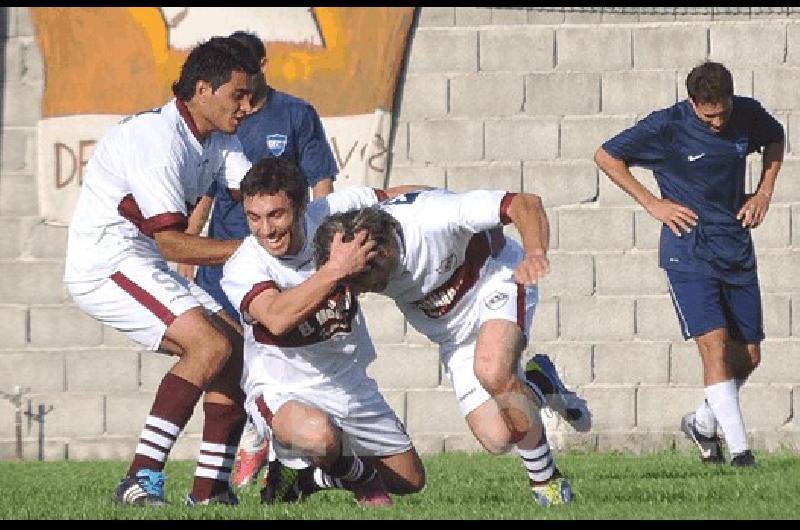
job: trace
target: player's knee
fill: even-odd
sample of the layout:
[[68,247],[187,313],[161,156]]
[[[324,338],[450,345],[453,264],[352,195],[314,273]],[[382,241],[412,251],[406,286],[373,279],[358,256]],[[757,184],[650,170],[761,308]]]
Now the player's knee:
[[426,477],[424,467],[416,470],[403,480],[401,491],[395,492],[398,494],[412,494],[420,492],[425,487],[426,481]]
[[488,363],[476,364],[475,371],[476,376],[482,385],[490,395],[495,396],[509,392],[513,386],[513,374],[499,368]]

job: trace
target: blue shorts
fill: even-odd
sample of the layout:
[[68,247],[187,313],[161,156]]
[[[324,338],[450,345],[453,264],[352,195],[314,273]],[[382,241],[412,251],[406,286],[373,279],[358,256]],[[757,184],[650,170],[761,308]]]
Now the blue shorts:
[[759,343],[764,339],[761,295],[757,279],[750,283],[742,285],[729,284],[719,279],[676,270],[666,270],[671,297],[680,323],[682,335],[686,339],[699,336],[718,328],[726,328],[730,337],[744,343]]

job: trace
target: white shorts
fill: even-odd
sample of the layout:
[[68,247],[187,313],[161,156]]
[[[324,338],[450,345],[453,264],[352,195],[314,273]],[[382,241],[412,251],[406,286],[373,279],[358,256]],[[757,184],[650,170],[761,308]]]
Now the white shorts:
[[[440,355],[445,371],[453,386],[462,415],[466,416],[492,397],[482,386],[474,373],[475,348],[480,325],[489,320],[506,320],[516,323],[524,333],[526,341],[530,339],[534,314],[538,301],[538,287],[534,285],[525,287],[515,282],[513,273],[521,255],[510,240],[498,257],[492,259],[486,270],[484,278],[476,285],[475,310],[471,317],[477,320],[472,334],[460,344],[447,344],[440,346]],[[517,374],[524,379],[524,364],[521,358]]]
[[[381,394],[375,381],[366,376],[362,383],[352,390],[347,391],[330,387],[301,389],[291,392],[270,391],[268,387],[263,388],[262,393],[253,400],[249,399],[246,408],[257,430],[260,437],[270,436],[272,416],[283,405],[292,399],[320,409],[328,415],[334,425],[342,430],[344,446],[357,455],[380,457],[400,454],[410,450],[413,446],[403,424]],[[290,467],[301,468],[311,464],[300,451],[288,449],[273,439],[270,445],[271,458],[276,457]]]
[[95,319],[122,332],[149,350],[157,351],[168,327],[177,317],[192,308],[201,306],[211,313],[215,313],[223,309],[204,290],[169,268],[166,262],[129,258],[121,262],[116,272],[108,278],[89,283],[66,283],[67,287],[77,305]]

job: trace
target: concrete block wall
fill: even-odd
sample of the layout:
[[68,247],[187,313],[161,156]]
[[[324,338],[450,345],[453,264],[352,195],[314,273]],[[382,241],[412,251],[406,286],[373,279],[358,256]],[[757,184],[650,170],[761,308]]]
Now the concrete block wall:
[[[654,110],[683,98],[685,74],[705,58],[724,60],[734,72],[737,92],[757,96],[788,128],[787,155],[767,221],[754,234],[759,255],[767,334],[762,365],[743,391],[744,415],[754,445],[761,449],[800,448],[800,421],[794,412],[800,405],[800,253],[800,147],[794,137],[800,134],[800,101],[793,87],[800,75],[800,20],[790,8],[768,16],[732,17],[723,12],[692,16],[540,12],[514,8],[420,7],[396,109],[389,184],[422,183],[463,191],[482,187],[535,192],[545,201],[551,225],[551,275],[542,283],[533,339],[524,356],[545,352],[555,361],[565,381],[591,403],[595,421],[592,433],[577,433],[554,417],[545,415],[552,444],[559,449],[648,451],[688,447],[678,428],[679,418],[702,399],[702,376],[695,346],[682,340],[657,259],[658,223],[597,171],[590,157],[599,143]],[[93,321],[73,305],[61,283],[66,229],[45,225],[39,216],[36,189],[36,124],[41,115],[42,71],[27,8],[3,8],[4,54],[0,179],[0,392],[7,394],[22,386],[35,408],[40,402],[54,407],[47,417],[45,459],[129,459],[160,379],[175,360],[143,351],[123,335]],[[379,356],[370,369],[422,453],[480,449],[461,418],[451,387],[440,366],[436,348],[408,325],[391,301],[370,294],[361,301]],[[0,398],[0,458],[14,457],[14,406]],[[195,459],[202,427],[201,414],[195,414],[172,453],[175,458]],[[36,458],[36,429],[23,424],[25,458]],[[648,172],[635,172],[652,191],[657,187]],[[756,179],[761,162],[753,156],[749,175]]]

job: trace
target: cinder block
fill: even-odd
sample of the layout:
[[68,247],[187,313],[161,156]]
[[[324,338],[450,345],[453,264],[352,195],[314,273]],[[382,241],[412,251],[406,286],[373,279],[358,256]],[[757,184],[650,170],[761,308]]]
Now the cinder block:
[[[45,439],[43,450],[43,461],[59,461],[64,460],[67,456],[67,442],[62,439],[50,440]],[[38,434],[33,434],[32,436],[24,437],[22,447],[23,460],[28,461],[39,460],[39,451]],[[16,458],[16,440],[10,441],[0,440],[0,460],[6,460]]]
[[140,355],[140,382],[139,391],[145,391],[156,392],[163,378],[172,367],[178,360],[176,356],[171,356],[150,352],[142,352]]
[[521,164],[517,163],[504,163],[488,165],[456,166],[447,168],[447,188],[452,191],[460,193],[472,190],[486,189],[499,190],[506,190],[512,192],[521,192]]
[[[599,205],[602,207],[632,207],[643,211],[643,208],[629,195],[618,186],[608,177],[606,173],[598,169],[599,189]],[[643,168],[634,166],[629,168],[635,178],[656,197],[661,196],[654,176],[652,172]]]
[[709,59],[721,62],[732,67],[739,66],[750,66],[762,68],[782,65],[784,61],[784,50],[786,43],[786,25],[782,23],[758,21],[754,22],[731,24],[711,24],[709,31]]
[[633,211],[625,209],[575,209],[559,211],[559,249],[575,251],[608,250],[628,250],[632,248],[633,242]]
[[412,439],[415,448],[418,454],[428,456],[439,455],[444,452],[444,436],[436,434],[427,434],[409,433]]
[[795,24],[788,24],[786,27],[786,64],[790,66],[800,66],[800,27]]
[[712,7],[712,20],[717,21],[740,21],[744,19],[746,20],[749,15],[750,8],[744,7],[745,8],[733,7]]
[[26,350],[22,353],[0,353],[0,390],[10,393],[14,393],[14,387],[18,386],[27,393],[34,392],[61,392],[65,390],[65,367],[64,354],[59,351],[46,351]]
[[501,71],[527,72],[541,70],[551,70],[554,65],[555,43],[555,33],[551,28],[534,27],[512,28],[504,27],[500,29],[485,30],[479,31],[479,69],[486,72]]
[[551,449],[557,452],[565,452],[567,451],[585,454],[597,452],[597,435],[591,432],[587,433],[576,432],[569,427],[561,432],[555,432],[548,428],[547,430],[548,440]]
[[761,383],[766,384],[786,384],[790,385],[800,381],[800,342],[793,340],[765,340],[761,346],[762,353],[760,365],[755,370],[748,379],[748,385]]
[[14,349],[24,347],[27,341],[28,309],[25,305],[10,305],[2,304],[0,307],[0,337],[2,337],[2,342],[0,342],[0,350],[9,348]]
[[448,389],[432,389],[428,390],[408,390],[407,395],[406,407],[407,413],[407,419],[406,426],[409,432],[432,433],[469,433],[467,425],[459,410],[454,393]]
[[590,385],[583,388],[580,395],[586,400],[592,412],[592,431],[596,433],[607,430],[614,431],[627,431],[635,425],[636,418],[635,414],[636,388],[629,386]]
[[771,453],[800,452],[800,431],[793,429],[791,430],[777,430],[759,431],[751,432],[748,437],[751,447],[757,450],[770,452]]
[[[16,418],[17,409],[12,402],[4,399],[0,401],[0,438],[11,438],[16,436]],[[21,416],[19,417],[21,424],[27,421],[27,418]],[[8,389],[2,388],[2,391],[11,393],[14,389]],[[22,433],[24,433],[25,428],[22,426]],[[13,452],[10,456],[16,456]],[[0,456],[0,460],[4,457]]]
[[541,341],[556,340],[559,335],[558,299],[540,299],[536,309],[536,313],[533,322],[531,335],[530,339]]
[[429,7],[418,7],[417,9],[419,13],[418,20],[418,27],[454,26],[455,22],[455,7]]
[[395,127],[390,143],[390,159],[389,170],[390,174],[397,166],[405,166],[409,164],[409,146],[408,129],[409,125],[407,121],[398,121]]
[[2,153],[0,160],[2,164],[3,171],[33,171],[33,131],[29,129],[7,127],[3,131],[3,135],[0,139],[0,153]]
[[38,46],[35,42],[28,41],[24,43],[22,50],[22,60],[23,70],[22,83],[38,85],[43,82],[43,74],[44,70],[41,53]]
[[5,303],[40,304],[60,303],[63,299],[63,288],[61,280],[63,276],[63,263],[54,261],[16,261],[0,260],[0,299]]
[[422,73],[432,73],[436,74],[477,72],[478,63],[478,36],[476,30],[436,29],[430,29],[421,27],[415,32],[411,44],[407,73],[411,74]]
[[103,437],[90,439],[84,438],[70,439],[68,443],[68,453],[70,461],[95,461],[122,460],[126,461],[132,458],[135,452],[135,449],[138,444],[138,437],[114,437],[103,436]]
[[566,159],[593,160],[594,153],[604,142],[632,125],[634,120],[630,117],[622,117],[618,116],[610,117],[605,116],[589,117],[565,116],[561,122],[560,158]]
[[102,324],[90,316],[77,306],[67,305],[57,306],[32,306],[30,310],[30,341],[33,346],[53,347],[74,346],[96,346],[102,344]]
[[105,325],[102,328],[102,342],[103,346],[119,349],[123,348],[140,349],[143,347],[129,338],[123,333],[109,326]]
[[[577,27],[563,27],[556,30],[557,70],[583,71],[592,72],[629,69],[632,65],[631,47],[631,30],[626,27],[595,27],[590,30]],[[592,49],[594,53],[585,53]]]
[[796,295],[792,297],[792,309],[791,313],[792,335],[795,339],[796,338],[800,337],[800,296]]
[[71,393],[56,393],[34,394],[30,396],[33,401],[35,410],[39,403],[43,403],[47,411],[51,405],[53,409],[45,415],[45,432],[47,437],[65,437],[69,438],[99,436],[104,432],[104,396],[96,393]]
[[[526,112],[530,115],[557,115],[561,116],[594,114],[600,111],[600,101],[601,87],[599,74],[591,73],[577,72],[573,73],[534,73],[525,77],[526,98]],[[580,93],[580,97],[575,96]]]
[[643,386],[637,388],[637,427],[649,430],[670,431],[679,429],[681,419],[684,414],[697,408],[704,398],[703,388],[683,387]]
[[368,374],[375,379],[381,388],[402,389],[412,388],[416,389],[438,387],[440,379],[438,351],[434,348],[423,347],[397,346],[384,346],[378,346],[378,354],[376,359],[368,368]]
[[[683,340],[679,322],[671,298],[667,296],[641,297],[636,299],[636,337],[642,340],[663,340],[678,341]],[[663,278],[666,284],[666,273]]]
[[793,292],[797,291],[797,286],[796,279],[800,273],[800,252],[796,251],[785,251],[780,253],[762,253],[758,255],[758,267],[762,293],[770,293]]
[[564,382],[570,389],[575,391],[578,387],[591,383],[593,379],[593,364],[592,345],[584,343],[565,343],[533,341],[528,347],[529,352],[522,353],[526,361],[535,354],[542,354],[547,355],[556,367],[559,375]]
[[438,347],[431,341],[407,323],[406,330],[405,343],[411,346],[423,346]]
[[498,8],[495,7],[491,8],[492,18],[492,24],[499,25],[508,25],[527,24],[527,12],[528,8],[524,7],[506,7]]
[[[796,411],[800,410],[800,385],[796,385],[792,387],[792,410]],[[800,427],[800,415],[794,413],[792,424],[793,427],[798,428]]]
[[639,22],[640,14],[635,12],[631,13],[627,12],[602,12],[602,24],[634,24]]
[[599,384],[667,384],[669,377],[669,344],[664,342],[651,342],[635,341],[631,342],[596,344],[594,348],[594,366],[595,382]]
[[404,185],[415,185],[430,186],[440,188],[446,187],[445,168],[440,166],[396,166],[391,169],[388,179],[388,188]]
[[698,386],[702,387],[704,384],[702,364],[697,346],[693,340],[688,341],[672,342],[670,350],[670,383],[685,386]]
[[92,351],[71,352],[65,353],[66,361],[67,391],[115,393],[125,391],[136,391],[139,386],[139,353],[132,350],[96,350]]
[[762,300],[763,322],[765,335],[769,338],[788,338],[791,334],[791,297],[786,295],[763,295]]
[[106,397],[105,412],[106,435],[134,437],[138,439],[151,408],[155,397],[155,392],[128,392],[109,392]]
[[[38,192],[36,188],[35,179],[30,175],[24,174],[3,174],[0,180],[0,215],[7,216],[29,216],[38,215]],[[6,169],[4,156],[2,161],[4,170]],[[2,141],[5,142],[5,136]]]
[[565,14],[565,24],[589,24],[593,25],[602,23],[603,13],[599,12],[583,11],[567,11]]
[[577,254],[558,252],[550,252],[548,256],[551,268],[549,274],[540,281],[540,297],[581,296],[591,296],[594,292],[594,263],[593,256],[588,254]]
[[521,118],[519,119],[491,120],[485,121],[485,156],[487,160],[524,160],[550,159],[558,157],[559,125],[557,119],[539,119]]
[[[34,84],[5,82],[3,86],[2,110],[3,122],[4,127],[29,127],[32,131],[42,116],[41,109],[41,104],[43,88],[43,83],[39,82]],[[4,164],[3,169],[8,169]]]
[[621,340],[628,340],[634,335],[634,299],[615,297],[562,297],[560,301],[561,310],[560,315],[561,337],[566,340],[590,341]]
[[486,7],[456,7],[455,12],[456,26],[466,26],[489,25],[492,21],[492,14],[490,8]]
[[23,218],[9,217],[0,217],[0,259],[13,259],[19,257],[22,247],[22,242],[20,236],[22,232],[21,225]]
[[42,222],[41,218],[25,218],[26,224],[22,226],[25,242],[23,245],[23,256],[35,258],[54,259],[64,259],[66,252],[68,231],[68,227],[51,225]]
[[774,206],[770,208],[766,217],[761,225],[755,229],[751,230],[752,237],[756,250],[769,249],[784,249],[791,245],[791,235],[790,231],[791,221],[791,208],[787,206],[783,207]]
[[565,13],[557,9],[546,10],[534,9],[529,9],[527,15],[527,20],[528,24],[545,25],[549,25],[562,24],[565,19]]
[[169,458],[170,461],[178,461],[182,460],[187,461],[194,461],[198,458],[200,446],[202,441],[200,434],[190,433],[184,433],[179,436],[170,453]]
[[398,419],[405,425],[405,416],[406,410],[405,404],[406,398],[406,394],[405,390],[387,390],[381,389],[381,393],[388,404],[395,413]]
[[522,112],[523,108],[524,84],[522,75],[510,73],[489,74],[482,73],[478,75],[457,76],[450,80],[450,113],[454,116],[460,117],[477,118],[501,116],[513,116]]
[[602,74],[602,111],[606,114],[648,114],[653,111],[671,106],[676,102],[676,86],[673,71],[631,71],[629,72],[608,72]]
[[370,335],[376,344],[397,344],[402,342],[405,334],[405,318],[392,300],[385,296],[373,294],[359,296],[359,300]]
[[570,205],[596,201],[598,193],[598,172],[596,166],[590,162],[574,161],[531,162],[525,161],[523,165],[523,190],[537,194],[541,197],[545,207],[552,207],[566,205]]
[[792,206],[792,246],[796,248],[800,247],[800,206]]
[[739,400],[745,425],[748,430],[757,430],[764,429],[775,430],[783,426],[792,420],[792,403],[791,386],[780,386],[752,384],[747,383],[740,389]]
[[707,29],[703,26],[657,26],[655,27],[638,27],[633,29],[633,63],[635,69],[672,69],[678,66],[691,68],[700,63],[706,58],[707,50]]
[[34,36],[34,30],[29,11],[30,8],[24,7],[13,8],[16,21],[15,28],[16,28],[15,35],[21,37],[30,37]]
[[[778,175],[771,203],[771,211],[778,203],[793,203],[800,202],[800,160],[791,158],[786,158],[783,162],[779,175]],[[800,115],[792,115],[789,124],[790,138],[795,139],[792,144],[794,152],[800,152],[800,119]],[[760,162],[756,170],[760,175]],[[770,211],[766,217],[769,218],[772,212]]]
[[658,250],[663,224],[642,209],[640,209],[634,212],[634,247],[638,250]]
[[415,122],[409,123],[409,158],[415,162],[465,162],[481,160],[483,156],[483,124],[479,122],[466,120],[431,120],[424,122]]
[[402,98],[397,115],[400,120],[411,120],[444,117],[448,112],[448,80],[445,76],[428,74],[424,75],[407,75],[403,83],[402,90]]
[[798,67],[786,67],[784,68],[761,68],[754,71],[754,95],[762,104],[766,108],[775,110],[790,110],[800,108],[800,92],[793,90],[793,83],[798,74]]
[[643,455],[667,451],[673,448],[674,444],[674,435],[669,432],[658,431],[656,432],[602,432],[597,435],[598,441],[597,448],[597,452],[601,453],[614,451],[637,455]]
[[646,251],[644,252],[627,252],[620,254],[600,254],[595,257],[596,277],[596,290],[598,295],[636,295],[667,294],[667,290],[662,271],[658,266],[658,251]]

